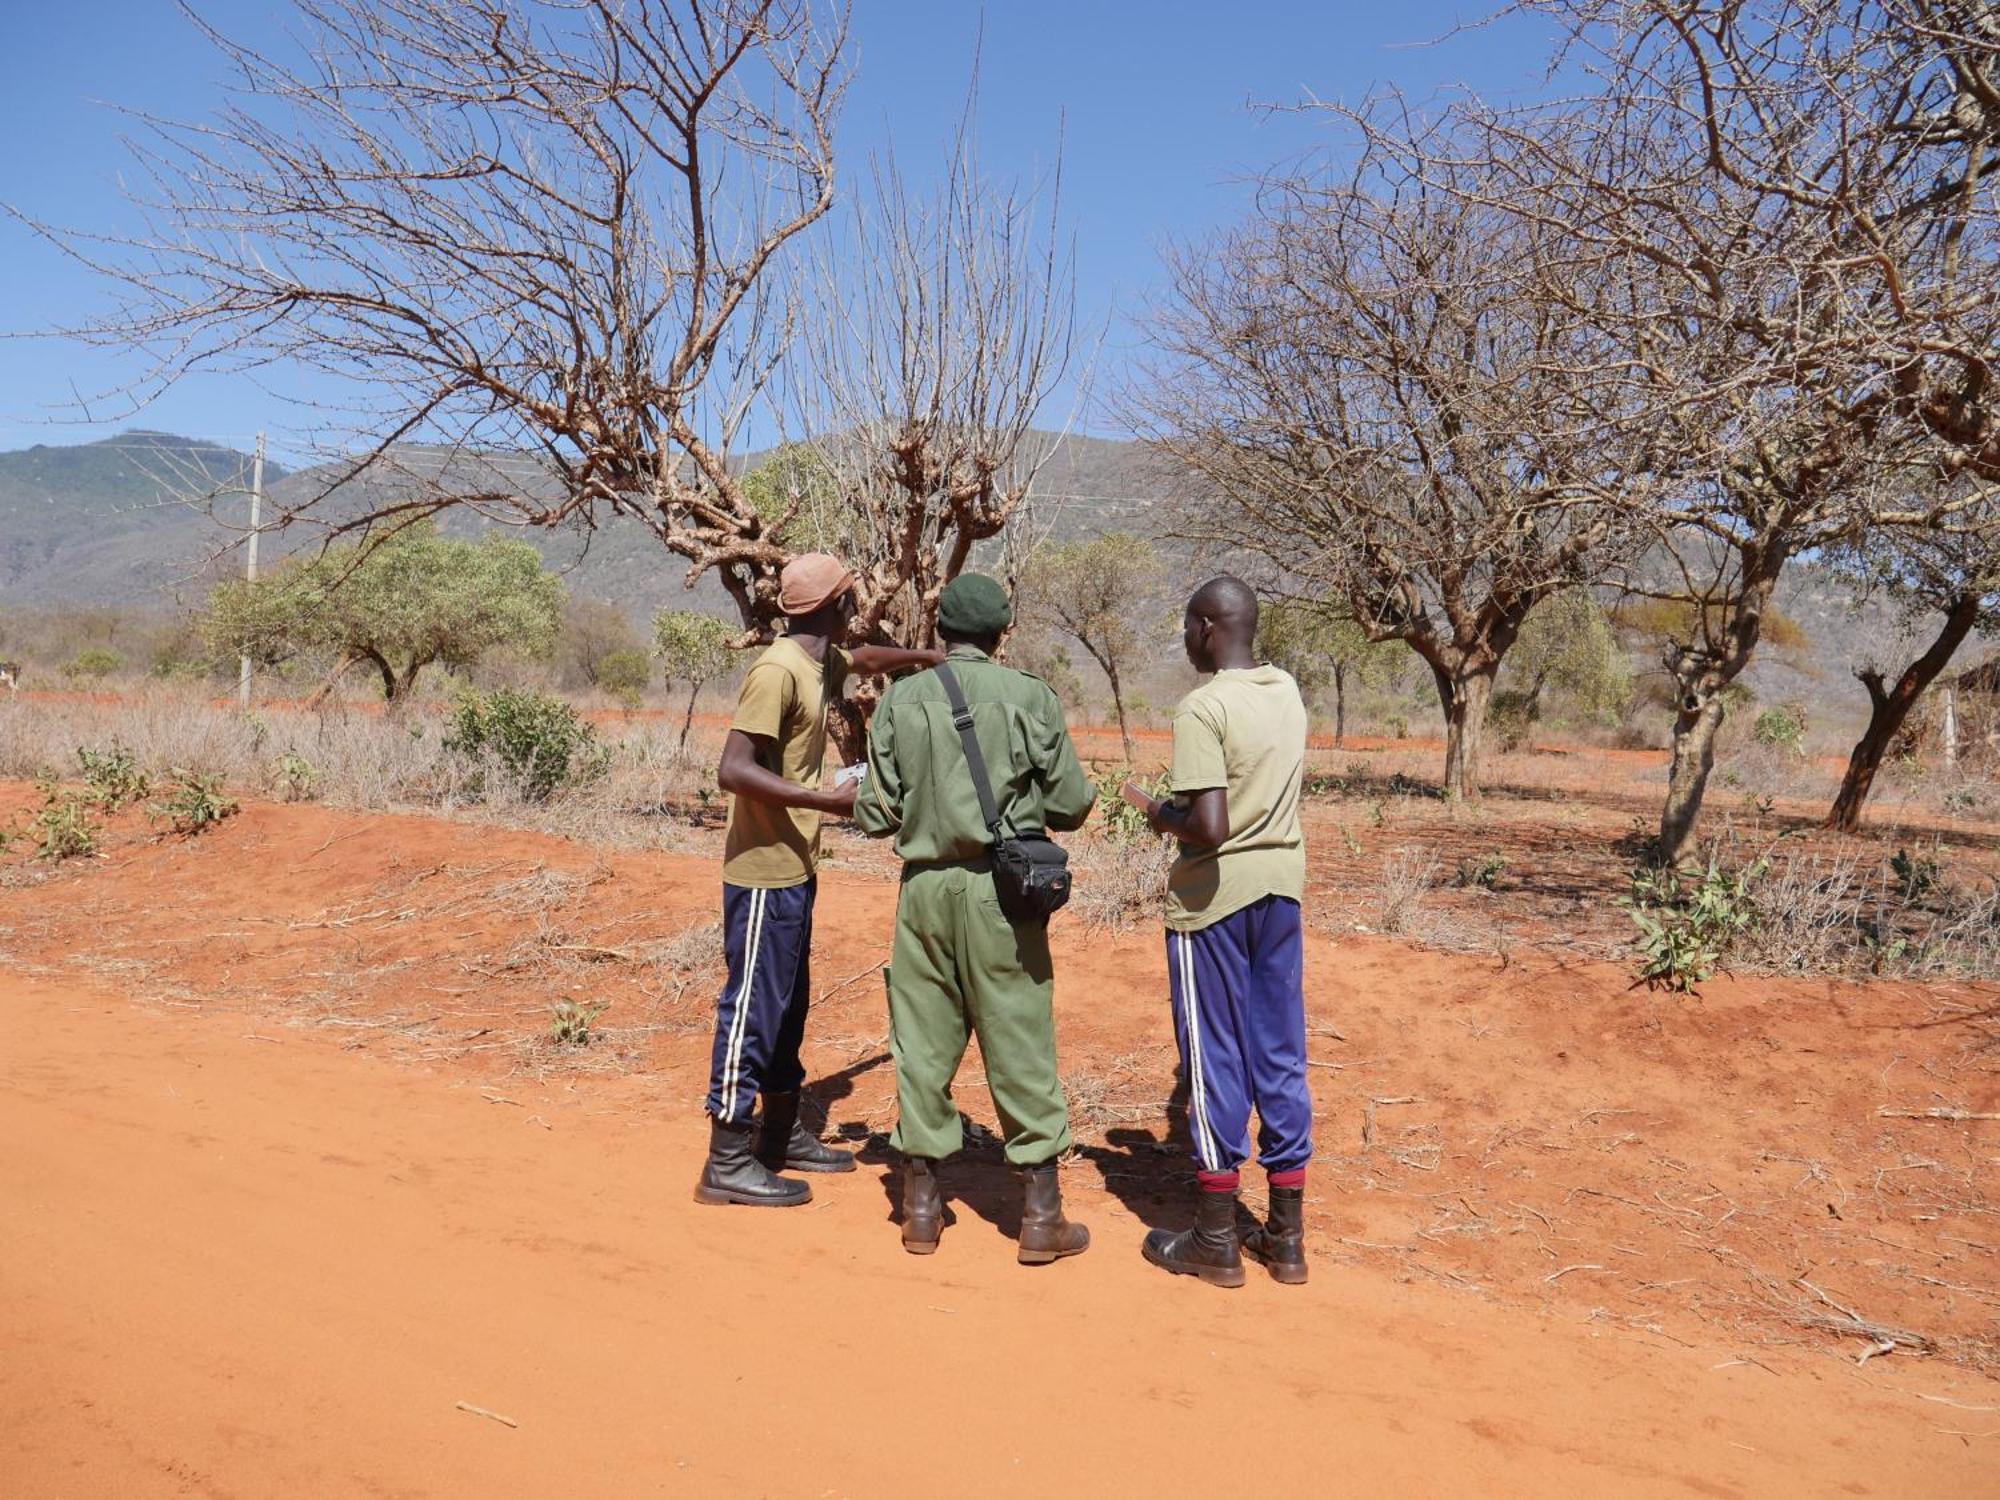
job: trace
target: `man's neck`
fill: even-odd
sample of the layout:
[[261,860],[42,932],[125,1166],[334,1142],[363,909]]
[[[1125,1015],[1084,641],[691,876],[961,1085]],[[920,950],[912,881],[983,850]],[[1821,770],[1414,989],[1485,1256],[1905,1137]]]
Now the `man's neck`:
[[1220,650],[1214,656],[1213,671],[1236,670],[1246,670],[1255,668],[1258,664],[1253,650],[1248,645]]
[[794,630],[788,630],[786,637],[799,647],[808,657],[817,662],[824,662],[828,647],[828,637],[826,633]]

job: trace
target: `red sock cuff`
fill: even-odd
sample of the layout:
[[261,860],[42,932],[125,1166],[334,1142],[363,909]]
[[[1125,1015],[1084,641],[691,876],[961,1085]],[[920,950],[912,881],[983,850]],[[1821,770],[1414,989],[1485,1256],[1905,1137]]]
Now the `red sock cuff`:
[[1240,1182],[1240,1172],[1234,1170],[1227,1172],[1218,1172],[1198,1171],[1197,1175],[1203,1192],[1233,1193],[1238,1190]]
[[1306,1178],[1306,1168],[1299,1168],[1273,1171],[1268,1174],[1269,1185],[1274,1188],[1303,1188]]

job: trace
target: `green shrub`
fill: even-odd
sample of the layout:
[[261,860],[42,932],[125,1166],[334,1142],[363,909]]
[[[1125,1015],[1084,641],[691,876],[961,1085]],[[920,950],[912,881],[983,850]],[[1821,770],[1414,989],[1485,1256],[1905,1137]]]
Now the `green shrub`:
[[309,761],[295,751],[287,750],[279,755],[272,764],[271,773],[272,780],[284,801],[291,802],[311,800],[317,790],[318,771]]
[[1649,985],[1687,994],[1711,975],[1738,939],[1756,926],[1759,918],[1753,889],[1769,867],[1765,857],[1730,871],[1723,868],[1717,856],[1711,855],[1705,870],[1692,876],[1671,868],[1643,868],[1633,875],[1630,895],[1619,900],[1639,930],[1640,979]]
[[1135,780],[1154,797],[1163,798],[1169,795],[1169,778],[1164,772],[1149,781],[1126,768],[1103,771],[1096,778],[1098,831],[1101,837],[1118,842],[1134,842],[1143,838],[1155,837],[1142,812],[1125,801],[1121,790],[1126,780]]
[[223,779],[220,775],[204,776],[183,768],[174,768],[169,772],[165,798],[151,805],[147,811],[157,820],[167,822],[172,831],[186,837],[196,836],[238,812],[240,805],[223,794]]
[[644,650],[623,649],[607,652],[597,663],[597,686],[632,709],[639,705],[643,692],[650,682],[652,667],[651,658]]
[[1460,887],[1494,889],[1500,877],[1507,869],[1507,861],[1498,851],[1490,851],[1482,855],[1469,856],[1459,863],[1456,882]]
[[1757,716],[1751,731],[1752,738],[1758,744],[1796,754],[1803,754],[1803,741],[1806,725],[1806,712],[1803,704],[1789,702],[1766,709]]
[[514,777],[523,798],[542,801],[563,787],[585,781],[602,771],[605,757],[592,728],[566,701],[543,694],[502,688],[489,694],[469,693],[458,701],[444,743],[446,751],[470,757],[491,756]]
[[61,670],[64,676],[73,679],[101,679],[120,669],[124,664],[122,656],[106,647],[88,647],[77,653]]
[[44,778],[36,783],[44,798],[42,806],[30,818],[27,831],[36,844],[35,858],[54,862],[93,855],[98,851],[100,830],[90,814],[90,808],[85,798],[72,791],[61,788],[52,779]]
[[551,1007],[550,1036],[552,1041],[561,1046],[588,1046],[593,1038],[591,1028],[597,1018],[609,1008],[608,1002],[591,1002],[566,999],[555,1002]]
[[128,749],[115,743],[108,751],[98,751],[83,747],[77,748],[76,757],[87,787],[86,798],[111,812],[143,799],[150,791],[150,779]]
[[1941,863],[1935,856],[1913,855],[1907,848],[1899,849],[1889,862],[1890,869],[1896,880],[1902,899],[1907,903],[1917,902],[1938,888],[1941,880]]

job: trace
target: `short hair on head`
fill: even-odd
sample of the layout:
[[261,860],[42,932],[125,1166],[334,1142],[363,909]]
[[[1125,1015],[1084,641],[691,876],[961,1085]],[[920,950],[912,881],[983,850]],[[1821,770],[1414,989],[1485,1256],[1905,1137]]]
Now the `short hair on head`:
[[1259,602],[1255,591],[1244,581],[1232,575],[1220,575],[1207,581],[1195,590],[1188,603],[1189,610],[1214,622],[1240,622],[1252,628],[1256,625],[1259,613]]

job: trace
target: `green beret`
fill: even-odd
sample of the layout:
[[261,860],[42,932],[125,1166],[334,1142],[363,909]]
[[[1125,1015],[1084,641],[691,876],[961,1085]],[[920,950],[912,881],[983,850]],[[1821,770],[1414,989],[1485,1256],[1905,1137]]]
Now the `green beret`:
[[963,573],[948,583],[939,595],[938,626],[956,636],[978,639],[999,634],[1012,623],[1013,613],[1010,600],[1002,585],[990,576],[978,573]]

